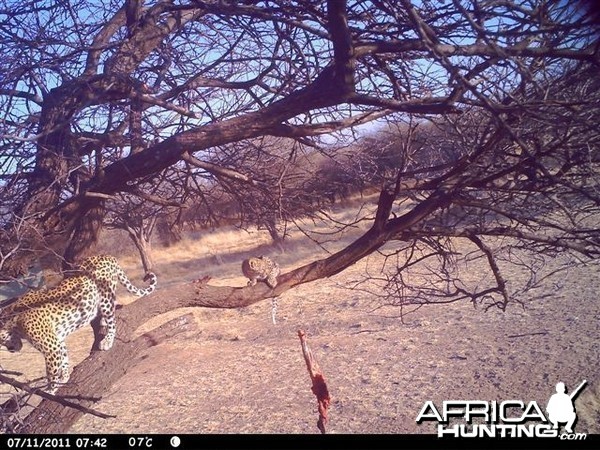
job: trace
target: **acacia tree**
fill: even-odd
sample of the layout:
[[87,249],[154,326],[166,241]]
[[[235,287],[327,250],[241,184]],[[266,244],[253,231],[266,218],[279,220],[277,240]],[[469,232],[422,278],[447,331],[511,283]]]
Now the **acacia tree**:
[[[172,181],[211,179],[200,188],[233,179],[251,181],[243,159],[210,158],[211,152],[224,152],[228,144],[269,136],[286,137],[314,145],[320,136],[378,120],[432,122],[441,138],[430,146],[404,144],[399,166],[385,173],[371,229],[343,250],[280,276],[276,290],[260,285],[244,288],[215,287],[205,283],[172,287],[121,309],[118,320],[120,339],[108,354],[94,354],[74,370],[71,384],[59,393],[88,398],[101,394],[146,347],[169,335],[169,328],[128,342],[137,327],[155,315],[180,306],[239,307],[278,295],[299,284],[334,275],[389,243],[397,263],[384,281],[392,293],[410,299],[485,299],[502,307],[512,298],[489,240],[500,235],[514,247],[542,255],[571,254],[588,261],[597,258],[600,249],[599,232],[592,219],[598,215],[598,27],[579,5],[553,0],[487,2],[476,0],[433,2],[365,0],[293,1],[126,1],[105,6],[82,0],[47,5],[36,2],[4,3],[0,13],[2,82],[0,88],[2,157],[1,163],[2,270],[14,273],[42,254],[55,254],[74,262],[92,247],[107,213],[106,198],[122,193],[138,197],[168,171],[179,171]],[[489,288],[469,291],[450,270],[452,238],[468,239],[487,263],[495,281]],[[65,431],[79,413],[45,401],[27,419],[22,431]],[[424,261],[438,281],[413,292],[392,289],[407,286],[402,274]]]

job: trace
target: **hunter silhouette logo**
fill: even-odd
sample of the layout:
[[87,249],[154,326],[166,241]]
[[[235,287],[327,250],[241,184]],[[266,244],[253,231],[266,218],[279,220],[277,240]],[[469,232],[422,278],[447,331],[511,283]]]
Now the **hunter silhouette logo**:
[[[437,423],[437,437],[451,436],[456,437],[558,437],[562,440],[583,440],[588,436],[584,433],[574,433],[573,429],[577,419],[574,401],[588,382],[584,380],[570,394],[566,393],[566,386],[562,381],[555,385],[556,393],[551,396],[547,404],[545,413],[535,400],[525,402],[514,399],[502,401],[470,400],[455,400],[443,401],[441,406],[437,406],[433,401],[426,401],[415,420],[419,424],[426,421]],[[563,433],[560,433],[560,424],[565,424]]]
[[548,414],[548,418],[553,425],[553,429],[559,429],[559,423],[566,423],[565,430],[569,434],[573,433],[573,427],[576,421],[577,417],[573,401],[575,398],[581,391],[587,382],[585,379],[570,395],[566,393],[566,388],[563,382],[556,383],[556,393],[552,395],[546,408]]

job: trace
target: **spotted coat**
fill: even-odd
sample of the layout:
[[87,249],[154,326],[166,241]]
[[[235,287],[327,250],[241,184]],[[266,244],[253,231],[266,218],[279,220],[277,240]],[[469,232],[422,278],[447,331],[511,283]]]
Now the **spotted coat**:
[[132,284],[114,257],[106,255],[97,255],[86,259],[81,265],[77,275],[65,279],[57,286],[48,290],[30,291],[0,311],[0,346],[5,346],[10,352],[16,352],[22,349],[22,339],[26,339],[39,351],[44,355],[49,386],[48,391],[54,393],[59,386],[69,380],[70,374],[68,357],[65,341],[66,337],[76,330],[88,324],[99,314],[106,333],[100,344],[100,350],[109,350],[112,346],[116,335],[115,317],[116,289],[119,282],[130,292],[138,296],[147,295],[154,291],[157,283],[156,275],[149,273],[145,278],[150,280],[150,285],[144,289],[139,289]]
[[247,284],[249,286],[253,286],[257,284],[257,280],[264,280],[269,287],[275,288],[277,284],[277,277],[280,273],[280,268],[278,264],[268,257],[264,256],[257,257],[252,257],[243,261],[242,266],[242,272],[249,280]]

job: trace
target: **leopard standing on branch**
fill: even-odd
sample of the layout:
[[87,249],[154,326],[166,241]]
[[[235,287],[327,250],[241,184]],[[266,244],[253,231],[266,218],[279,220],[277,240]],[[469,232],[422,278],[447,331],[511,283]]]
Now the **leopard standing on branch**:
[[148,273],[145,278],[151,283],[146,289],[139,289],[132,284],[114,256],[98,255],[85,259],[80,266],[77,274],[64,280],[57,286],[48,290],[30,291],[0,311],[0,346],[4,346],[11,352],[21,351],[22,339],[26,339],[39,351],[44,355],[49,386],[46,392],[55,393],[59,386],[68,382],[70,375],[68,356],[65,341],[66,337],[76,330],[88,324],[99,314],[106,333],[99,346],[101,350],[109,350],[113,345],[116,332],[115,317],[116,289],[119,282],[131,293],[140,297],[153,293],[157,284],[156,274]]
[[268,257],[264,256],[257,257],[252,257],[243,261],[242,266],[242,272],[249,280],[247,284],[249,286],[253,286],[257,284],[257,280],[265,281],[268,286],[272,288],[275,288],[277,284],[277,277],[280,272],[279,264]]
[[[247,284],[249,286],[253,286],[257,284],[257,280],[265,281],[268,286],[273,289],[277,286],[277,278],[280,273],[280,268],[277,262],[265,256],[257,257],[252,257],[247,259],[242,262],[242,272],[249,280]],[[278,305],[277,297],[272,298],[271,313],[273,324],[276,324],[276,316]]]

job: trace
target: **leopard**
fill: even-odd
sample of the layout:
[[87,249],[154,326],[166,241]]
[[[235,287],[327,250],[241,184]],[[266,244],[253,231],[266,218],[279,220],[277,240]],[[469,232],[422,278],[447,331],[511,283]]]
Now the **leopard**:
[[254,257],[246,259],[242,263],[242,272],[249,280],[246,286],[253,286],[257,284],[257,280],[264,281],[269,287],[274,288],[277,286],[277,277],[280,272],[279,264],[268,257],[264,256]]
[[53,288],[30,291],[0,310],[0,346],[6,347],[9,352],[21,351],[23,339],[29,341],[34,348],[44,355],[48,384],[44,391],[54,395],[59,387],[68,383],[70,376],[69,360],[65,341],[67,336],[88,324],[99,315],[101,324],[105,334],[99,345],[99,349],[105,351],[112,348],[116,334],[115,312],[116,306],[116,290],[119,282],[131,293],[139,297],[148,295],[156,289],[158,276],[148,271],[144,280],[149,282],[148,288],[140,289],[132,284],[114,256],[108,255],[95,255],[84,260],[72,276],[66,278]]

